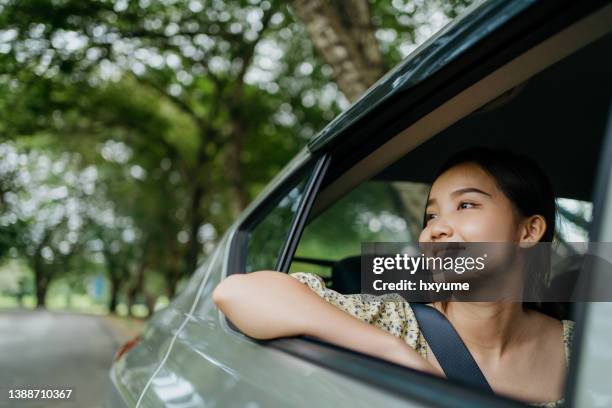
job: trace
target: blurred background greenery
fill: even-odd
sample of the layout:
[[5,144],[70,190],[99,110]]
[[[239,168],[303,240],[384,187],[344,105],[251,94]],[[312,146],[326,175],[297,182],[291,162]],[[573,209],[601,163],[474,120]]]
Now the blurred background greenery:
[[468,6],[469,0],[293,0],[286,2],[271,0],[0,0],[0,308],[36,307],[144,317],[173,297],[233,220],[294,154],[302,148],[320,129],[427,38]]

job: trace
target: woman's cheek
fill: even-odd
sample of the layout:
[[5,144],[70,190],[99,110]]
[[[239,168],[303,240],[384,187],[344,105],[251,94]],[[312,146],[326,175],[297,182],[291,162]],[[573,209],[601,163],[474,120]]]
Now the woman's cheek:
[[509,232],[507,223],[512,222],[508,218],[492,212],[480,211],[481,212],[474,211],[469,214],[464,214],[460,221],[460,234],[466,242],[501,242],[510,240],[511,236]]

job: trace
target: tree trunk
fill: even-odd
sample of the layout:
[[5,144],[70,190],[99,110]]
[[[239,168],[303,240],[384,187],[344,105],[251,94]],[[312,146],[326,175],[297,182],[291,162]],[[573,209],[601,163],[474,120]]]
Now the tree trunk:
[[153,314],[157,298],[156,296],[149,294],[145,294],[144,299],[145,299],[145,303],[147,307],[147,317],[151,316]]
[[116,314],[116,308],[117,308],[119,292],[121,280],[121,276],[125,277],[129,277],[129,271],[125,263],[125,259],[120,254],[112,253],[109,249],[111,243],[105,242],[104,248],[104,258],[105,256],[106,269],[110,285],[110,298],[108,304],[108,311],[112,314]]
[[394,202],[399,213],[407,222],[408,227],[412,236],[417,239],[422,229],[423,215],[423,210],[426,206],[426,202],[429,186],[424,184],[410,184],[400,188],[396,188],[389,186],[391,197]]
[[167,277],[166,282],[166,293],[169,299],[171,300],[175,295],[178,282],[178,271],[171,271]]
[[44,275],[44,272],[40,270],[35,270],[35,277],[36,281],[35,285],[36,303],[36,307],[44,309],[46,308],[46,297],[48,285],[48,281]]
[[261,21],[262,25],[262,29],[257,40],[250,44],[243,47],[243,52],[240,56],[243,62],[240,71],[237,76],[232,94],[230,100],[230,112],[233,119],[231,126],[231,142],[229,148],[229,156],[227,162],[227,168],[234,199],[232,203],[232,213],[234,218],[239,216],[249,203],[249,196],[244,181],[241,154],[244,147],[245,137],[244,120],[248,120],[248,114],[245,115],[240,108],[244,93],[245,77],[252,62],[255,52],[256,47],[263,36],[273,14],[274,5],[264,14]]
[[112,314],[116,314],[116,310],[118,302],[118,297],[120,285],[119,283],[119,279],[111,278],[110,281],[110,298],[108,306],[109,313]]
[[382,54],[375,36],[375,28],[371,21],[371,15],[368,0],[345,0],[341,2],[331,2],[327,0],[291,0],[292,7],[296,14],[305,26],[314,45],[325,61],[332,67],[334,79],[340,89],[350,101],[356,101],[385,71]]
[[180,259],[179,254],[175,252],[169,256],[168,262],[166,268],[166,293],[169,300],[173,299],[176,293],[177,286],[182,274],[181,273],[182,271],[180,263]]
[[130,287],[126,292],[126,303],[128,314],[129,316],[133,316],[133,313],[132,308],[135,302],[135,299],[137,291],[136,291],[135,287]]
[[233,199],[232,213],[234,218],[238,217],[248,204],[249,200],[244,181],[242,164],[241,159],[241,154],[244,147],[244,130],[240,121],[235,121],[232,125],[232,141],[229,146],[228,159],[226,162],[227,172],[230,183],[233,193],[234,201]]
[[134,305],[137,294],[145,295],[144,291],[145,275],[146,270],[148,265],[147,258],[148,254],[149,240],[145,238],[142,250],[141,258],[136,269],[136,274],[133,283],[130,287],[127,292],[127,300],[128,314],[133,317],[132,306]]
[[43,261],[39,254],[41,252],[38,250],[34,256],[32,260],[31,267],[34,273],[35,282],[34,283],[35,288],[36,304],[36,308],[46,308],[46,295],[49,281],[48,277],[44,268]]
[[37,308],[46,309],[46,300],[47,286],[45,285],[41,285],[37,284],[36,289],[36,306]]
[[200,250],[200,244],[198,241],[198,233],[200,226],[203,222],[201,214],[201,207],[204,195],[204,188],[199,182],[194,188],[192,192],[190,207],[190,226],[188,248],[185,268],[187,276],[191,275],[196,269]]

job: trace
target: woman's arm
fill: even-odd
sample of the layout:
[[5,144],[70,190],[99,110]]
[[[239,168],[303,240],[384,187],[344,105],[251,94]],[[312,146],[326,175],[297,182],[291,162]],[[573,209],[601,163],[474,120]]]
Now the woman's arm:
[[439,375],[442,374],[402,340],[384,331],[366,323],[331,305],[303,284],[286,274],[272,271],[262,271],[241,275],[231,275],[220,283],[213,292],[213,301],[223,312],[244,334],[259,339],[267,339],[299,335],[310,335],[340,346],[381,358],[416,369]]

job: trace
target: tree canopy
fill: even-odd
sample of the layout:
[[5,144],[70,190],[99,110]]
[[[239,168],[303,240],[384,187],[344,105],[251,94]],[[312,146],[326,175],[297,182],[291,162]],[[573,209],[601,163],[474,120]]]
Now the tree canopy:
[[[121,294],[129,305],[138,299],[152,303],[160,288],[147,289],[147,280],[161,279],[166,295],[173,296],[182,280],[193,272],[199,259],[210,252],[219,236],[283,165],[325,125],[385,72],[470,2],[466,0],[441,1],[353,0],[339,2],[256,0],[89,0],[0,0],[0,146],[4,156],[0,177],[0,200],[3,228],[0,237],[0,256],[21,256],[34,271],[37,302],[43,306],[48,283],[65,272],[86,273],[92,263],[104,268],[110,285],[109,310],[114,311]],[[25,212],[26,199],[36,188],[46,192],[45,200]],[[13,167],[7,165],[6,157],[19,158]],[[24,184],[23,174],[40,175]]]

